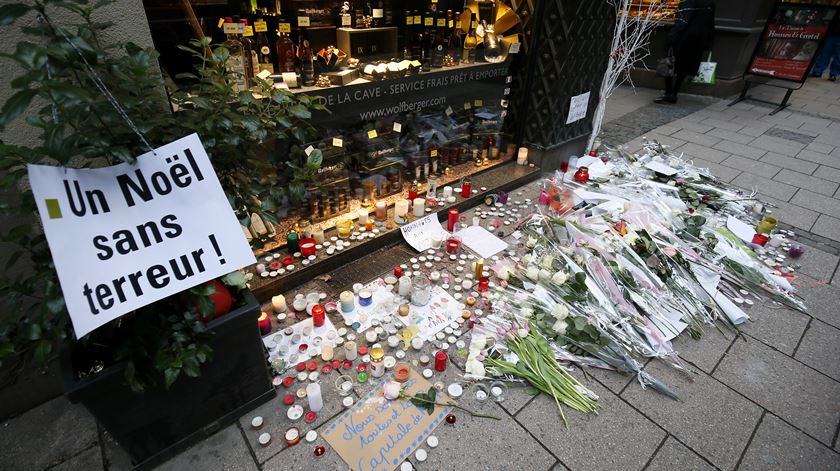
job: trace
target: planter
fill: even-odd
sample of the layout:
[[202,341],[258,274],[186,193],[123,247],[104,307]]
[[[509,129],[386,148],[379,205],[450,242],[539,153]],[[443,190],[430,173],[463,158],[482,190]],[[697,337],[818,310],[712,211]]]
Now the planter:
[[139,394],[133,393],[124,381],[124,362],[111,366],[92,377],[76,380],[72,363],[72,347],[66,344],[61,356],[63,381],[66,396],[74,403],[82,403],[131,457],[136,468],[146,468],[157,464],[193,443],[236,421],[240,416],[276,396],[270,380],[269,371],[257,321],[260,314],[260,307],[250,290],[245,292],[247,304],[209,323],[208,328],[216,333],[209,343],[213,350],[213,360],[203,367],[201,376],[194,378],[181,375],[167,391],[161,386]]

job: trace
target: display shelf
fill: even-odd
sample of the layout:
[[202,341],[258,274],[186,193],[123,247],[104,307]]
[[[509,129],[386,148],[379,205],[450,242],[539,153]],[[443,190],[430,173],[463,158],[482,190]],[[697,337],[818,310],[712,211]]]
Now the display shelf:
[[[295,267],[292,271],[273,277],[262,277],[256,271],[256,264],[246,268],[242,272],[254,274],[248,285],[261,302],[269,300],[271,296],[296,286],[382,248],[401,241],[400,226],[394,224],[390,230],[383,226],[378,227],[380,233],[374,237],[352,241],[348,247],[331,255],[326,254],[324,249],[319,250],[315,260],[304,266],[300,257],[294,260]],[[513,162],[504,162],[471,177],[473,193],[468,199],[457,196],[456,203],[434,206],[427,214],[437,213],[439,220],[445,220],[448,209],[455,207],[462,211],[483,203],[485,196],[500,191],[507,191],[539,178],[541,174],[539,167],[518,166]],[[286,250],[282,249],[262,252],[257,258],[259,263],[268,264],[267,258],[278,261],[289,254]],[[329,241],[333,237],[337,237],[337,231],[333,228],[325,230],[325,240]],[[388,209],[388,220],[393,222],[393,206]]]

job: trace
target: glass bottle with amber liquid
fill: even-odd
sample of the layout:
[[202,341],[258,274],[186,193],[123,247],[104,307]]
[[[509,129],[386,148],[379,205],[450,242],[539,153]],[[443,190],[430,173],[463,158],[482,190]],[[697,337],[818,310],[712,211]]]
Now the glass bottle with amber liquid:
[[300,64],[300,69],[301,81],[303,86],[315,86],[315,80],[314,71],[313,52],[308,37],[306,28],[301,28],[300,31],[301,38],[297,50],[297,57]]
[[463,37],[463,33],[461,29],[461,21],[460,19],[461,13],[457,11],[449,21],[449,27],[450,31],[447,55],[452,59],[452,65],[459,65],[462,57]]
[[295,45],[287,32],[283,30],[289,27],[289,23],[281,23],[277,32],[278,38],[276,45],[276,51],[278,62],[278,71],[281,73],[295,73],[295,57],[296,56]]
[[477,53],[478,37],[476,33],[477,21],[475,13],[471,13],[471,18],[469,27],[469,31],[464,39],[463,45],[462,62],[471,64],[476,62]]
[[254,24],[254,29],[256,33],[256,45],[258,61],[258,70],[254,71],[257,73],[265,71],[273,75],[274,71],[274,67],[271,52],[271,47],[268,38],[265,19],[259,17]]
[[240,19],[242,35],[241,40],[245,51],[246,61],[246,70],[247,76],[253,78],[259,70],[259,63],[257,49],[254,39],[254,32],[252,27],[248,23],[247,19]]

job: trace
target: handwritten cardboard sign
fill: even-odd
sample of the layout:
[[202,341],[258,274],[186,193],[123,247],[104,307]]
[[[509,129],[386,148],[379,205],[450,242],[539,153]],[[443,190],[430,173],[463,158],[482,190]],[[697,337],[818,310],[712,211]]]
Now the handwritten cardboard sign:
[[[345,412],[322,432],[322,436],[354,471],[393,471],[414,452],[444,419],[451,412],[449,407],[436,406],[432,415],[412,404],[408,399],[386,400],[382,393],[382,384],[393,379],[393,374],[388,374],[370,393],[364,396],[351,408]],[[403,384],[406,394],[413,395],[419,392],[426,392],[432,385],[412,369],[409,380]],[[438,393],[436,401],[443,404],[451,401],[444,393]]]
[[432,247],[432,236],[438,234],[442,239],[445,233],[438,219],[437,214],[431,214],[401,227],[401,232],[406,242],[415,249],[422,252]]
[[138,308],[253,263],[255,259],[197,134],[192,134],[137,157],[135,165],[126,163],[98,169],[78,169],[39,165],[28,165],[29,179],[75,333],[78,338],[102,325]]

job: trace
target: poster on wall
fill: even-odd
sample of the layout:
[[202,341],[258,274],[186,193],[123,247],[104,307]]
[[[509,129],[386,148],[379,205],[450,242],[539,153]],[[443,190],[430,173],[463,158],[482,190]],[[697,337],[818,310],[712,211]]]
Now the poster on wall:
[[80,169],[40,165],[28,165],[28,175],[69,314],[77,337],[81,337],[102,325],[138,308],[256,262],[198,135],[192,134],[139,156],[134,164],[125,163],[98,169]]
[[837,11],[837,7],[805,4],[792,4],[777,2],[758,44],[748,68],[748,73],[752,74],[803,83],[812,66],[820,46]]

